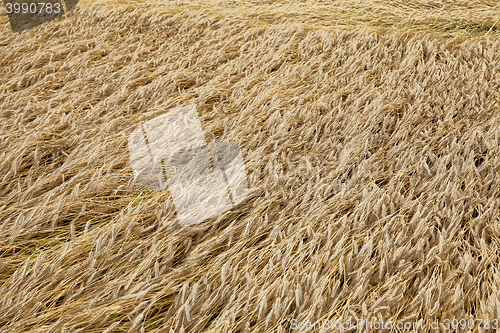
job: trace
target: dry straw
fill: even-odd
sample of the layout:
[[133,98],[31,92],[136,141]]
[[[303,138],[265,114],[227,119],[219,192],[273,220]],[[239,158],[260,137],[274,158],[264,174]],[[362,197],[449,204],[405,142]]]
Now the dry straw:
[[[499,41],[491,35],[462,41],[419,33],[327,30],[288,23],[265,26],[243,13],[224,18],[209,12],[184,12],[174,15],[137,9],[95,7],[80,9],[65,18],[13,36],[5,24],[0,30],[0,326],[2,332],[287,332],[290,319],[318,321],[354,318],[393,320],[499,318],[498,200],[500,180]],[[140,121],[151,119],[174,107],[196,103],[207,140],[235,142],[242,150],[251,190],[245,203],[216,218],[185,228],[178,227],[168,191],[146,191],[134,186],[127,150],[127,137]]]

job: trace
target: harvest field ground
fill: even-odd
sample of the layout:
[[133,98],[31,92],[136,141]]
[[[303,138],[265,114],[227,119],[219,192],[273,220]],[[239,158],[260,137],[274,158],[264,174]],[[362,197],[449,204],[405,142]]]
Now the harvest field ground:
[[[83,1],[66,16],[16,34],[12,32],[2,3],[0,28],[0,332],[291,332],[291,319],[301,322],[364,320],[404,322],[462,319],[488,319],[475,332],[492,331],[494,319],[500,319],[500,210],[500,7],[492,1],[131,1],[119,0],[103,2]],[[145,190],[134,184],[127,143],[129,134],[141,123],[176,107],[195,104],[207,141],[232,142],[241,147],[250,189],[246,201],[221,215],[183,228],[179,226],[169,190]]]

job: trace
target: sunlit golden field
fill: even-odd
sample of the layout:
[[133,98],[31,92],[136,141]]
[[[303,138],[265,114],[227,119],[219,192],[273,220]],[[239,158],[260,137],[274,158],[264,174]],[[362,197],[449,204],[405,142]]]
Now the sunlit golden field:
[[[2,4],[0,35],[0,332],[294,332],[290,320],[318,322],[323,320],[430,321],[452,319],[500,319],[499,226],[500,180],[500,7],[493,1],[231,1],[108,1],[104,3],[85,1],[67,16],[13,35]],[[247,199],[231,211],[189,227],[179,227],[169,190],[145,190],[134,184],[127,143],[128,135],[141,123],[177,107],[195,103],[207,141],[233,142],[241,148],[250,189]]]

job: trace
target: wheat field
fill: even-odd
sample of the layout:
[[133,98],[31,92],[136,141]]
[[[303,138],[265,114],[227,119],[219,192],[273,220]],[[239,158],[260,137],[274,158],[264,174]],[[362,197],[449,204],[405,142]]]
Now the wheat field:
[[[339,332],[325,329],[293,330],[290,320],[318,322],[325,320],[439,321],[443,332],[445,319],[500,319],[499,199],[500,195],[500,47],[497,18],[500,10],[493,2],[407,1],[328,2],[200,1],[141,2],[120,0],[107,3],[83,2],[66,17],[13,35],[4,12],[0,15],[0,332]],[[243,203],[219,216],[187,227],[179,226],[169,190],[145,190],[134,184],[127,145],[128,135],[141,123],[176,107],[195,104],[207,141],[232,142],[241,147],[250,191]],[[490,332],[484,326],[470,331]]]

